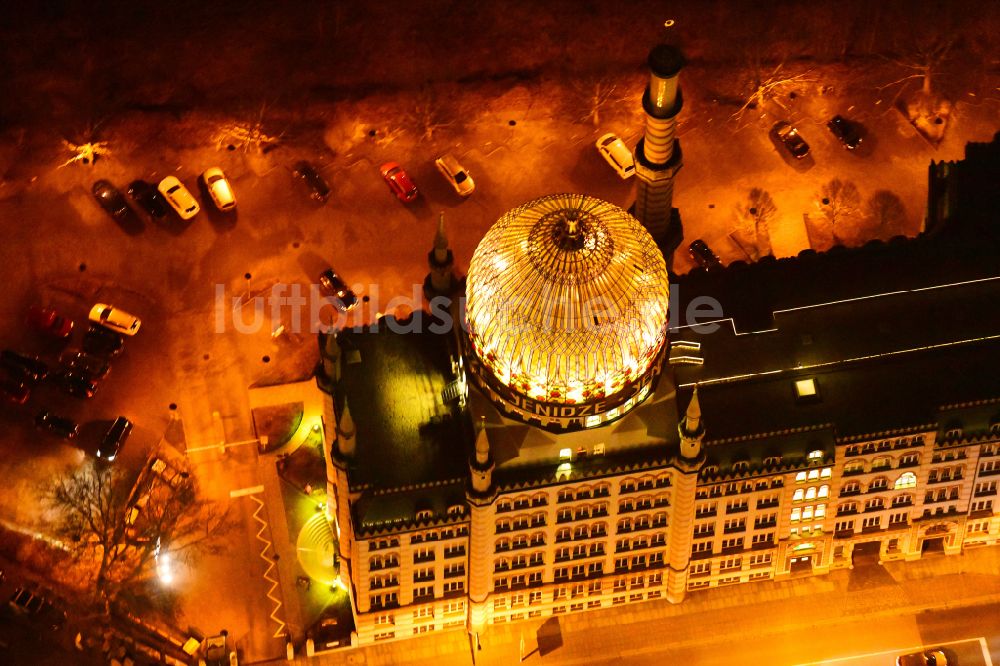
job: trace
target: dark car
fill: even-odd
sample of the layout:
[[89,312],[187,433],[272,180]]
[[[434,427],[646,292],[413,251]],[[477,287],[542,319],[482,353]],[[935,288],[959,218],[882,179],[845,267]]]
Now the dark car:
[[352,291],[338,274],[331,268],[320,274],[319,281],[321,292],[326,295],[334,298],[334,304],[341,312],[347,312],[356,306],[358,301],[356,294]]
[[405,170],[397,162],[390,162],[383,164],[380,168],[380,173],[394,195],[402,202],[407,203],[414,201],[418,196],[418,190],[416,186]]
[[141,208],[154,218],[161,219],[167,216],[169,209],[168,205],[166,201],[153,184],[140,179],[132,182],[128,188],[128,194]]
[[720,268],[722,265],[718,257],[703,240],[698,239],[689,244],[689,255],[696,261],[700,267],[710,270]]
[[847,150],[854,150],[863,141],[855,124],[847,120],[840,115],[836,115],[826,124],[830,130],[841,142]]
[[27,313],[26,322],[29,327],[52,338],[59,339],[64,339],[70,336],[75,323],[70,319],[61,315],[52,308],[35,305],[31,305]]
[[102,357],[78,351],[68,351],[59,356],[59,360],[64,368],[81,372],[85,374],[93,380],[99,380],[104,378],[110,370],[110,364]]
[[124,341],[121,335],[104,327],[96,325],[91,325],[84,337],[83,342],[83,349],[85,353],[106,357],[112,357],[120,355],[124,349]]
[[810,148],[806,141],[802,138],[797,129],[785,121],[780,121],[772,127],[772,133],[788,151],[791,155],[797,159],[803,159],[809,152]]
[[35,417],[35,425],[40,429],[57,435],[66,439],[73,439],[78,435],[79,427],[73,420],[53,414],[48,411],[42,411]]
[[119,415],[114,422],[105,435],[96,452],[97,457],[108,462],[112,462],[117,456],[132,431],[133,425],[131,421],[125,417]]
[[118,190],[108,181],[102,179],[94,183],[92,191],[99,204],[110,214],[115,218],[120,220],[126,217],[129,212],[129,207],[122,193]]
[[314,199],[320,202],[325,202],[328,198],[331,191],[327,182],[309,162],[303,161],[296,163],[293,169],[293,174],[305,182],[310,191],[310,196]]
[[80,372],[74,371],[64,371],[59,376],[59,380],[64,390],[69,394],[75,397],[82,398],[91,398],[96,393],[97,387],[95,383],[86,375]]
[[941,649],[930,650],[898,656],[896,662],[897,666],[948,666],[949,663],[947,657]]
[[338,617],[324,617],[311,629],[309,637],[313,639],[316,650],[326,650],[349,644],[350,642],[349,629],[340,623]]
[[30,388],[22,382],[5,377],[0,379],[0,393],[7,402],[18,405],[22,405],[26,403],[30,397]]
[[0,354],[0,363],[11,371],[17,376],[30,381],[36,382],[41,380],[48,376],[49,370],[47,365],[36,357],[15,352],[11,350],[3,350]]

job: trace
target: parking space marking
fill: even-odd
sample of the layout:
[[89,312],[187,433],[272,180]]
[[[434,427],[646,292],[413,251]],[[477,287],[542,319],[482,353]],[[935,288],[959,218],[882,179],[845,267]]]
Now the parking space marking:
[[863,654],[842,657],[798,664],[795,666],[820,666],[829,664],[850,663],[851,661],[886,655],[896,655],[903,653],[916,652],[931,647],[946,646],[972,642],[979,643],[983,651],[986,666],[993,666],[989,655],[985,637],[976,637],[944,642],[938,642],[931,646],[918,645],[905,648],[899,648]]
[[230,498],[236,498],[244,496],[258,494],[264,491],[264,485],[259,485],[257,486],[249,487],[230,491]]

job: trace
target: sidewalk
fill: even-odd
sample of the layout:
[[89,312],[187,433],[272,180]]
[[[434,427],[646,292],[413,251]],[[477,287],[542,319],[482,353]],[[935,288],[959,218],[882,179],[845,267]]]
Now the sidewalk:
[[[718,642],[720,635],[736,641],[742,636],[759,636],[772,628],[775,633],[837,622],[847,618],[870,619],[926,610],[962,607],[1000,601],[1000,548],[985,547],[955,556],[932,556],[917,562],[895,562],[836,571],[824,576],[743,584],[691,593],[683,604],[673,605],[661,600],[559,616],[563,645],[543,657],[533,653],[528,661],[564,664],[589,664],[598,653],[602,659],[634,657],[669,635],[672,649]],[[296,659],[295,664],[318,666],[338,664],[411,664],[472,663],[468,638],[462,630],[456,630],[320,656],[312,660]],[[536,648],[535,631],[548,617],[529,621],[491,626],[482,639],[483,649],[476,654],[476,665],[503,665],[518,663],[522,633],[527,654]]]

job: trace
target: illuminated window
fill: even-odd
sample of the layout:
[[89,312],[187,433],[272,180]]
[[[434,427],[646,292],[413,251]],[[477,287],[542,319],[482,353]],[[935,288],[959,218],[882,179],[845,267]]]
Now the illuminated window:
[[894,484],[894,489],[901,489],[912,488],[916,486],[916,475],[912,472],[906,472],[897,479]]
[[822,460],[824,454],[822,450],[814,450],[809,452],[807,457],[810,461],[817,460]]
[[818,395],[815,379],[813,378],[807,378],[794,381],[794,385],[796,397],[800,399],[813,398]]
[[819,476],[823,479],[830,479],[832,476],[832,468],[827,467],[822,469]]
[[815,480],[819,478],[819,471],[815,469],[809,470],[807,479],[811,480]]
[[829,495],[829,485],[823,485],[819,487],[818,494],[818,498],[827,498]]
[[809,487],[806,491],[805,495],[805,499],[810,500],[815,499],[817,491],[816,487]]
[[791,521],[797,521],[801,519],[801,508],[793,508],[791,514]]
[[586,417],[585,422],[585,427],[594,427],[601,424],[601,416],[597,415],[593,415],[595,416],[590,416]]
[[811,520],[813,516],[813,507],[811,506],[803,507],[801,516],[803,520]]
[[560,459],[570,459],[572,456],[572,449],[568,448],[560,449],[559,454]]
[[796,483],[804,482],[806,479],[806,472],[802,471],[797,473],[795,479]]
[[797,488],[794,492],[793,497],[793,501],[799,501],[803,499],[804,495],[804,490],[801,488]]
[[815,507],[814,517],[818,519],[825,517],[825,504],[820,504]]

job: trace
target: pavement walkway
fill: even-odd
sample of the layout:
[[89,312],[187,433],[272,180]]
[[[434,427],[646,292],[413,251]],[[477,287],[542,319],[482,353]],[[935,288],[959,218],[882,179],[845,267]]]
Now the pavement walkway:
[[[874,619],[933,609],[940,610],[1000,602],[1000,548],[985,547],[954,556],[932,555],[921,561],[865,565],[820,576],[743,584],[691,593],[680,606],[660,600],[558,616],[562,645],[543,656],[536,652],[535,633],[548,618],[491,626],[482,639],[483,649],[476,654],[476,665],[505,665],[519,662],[522,635],[528,662],[542,661],[555,664],[590,664],[597,658],[628,663],[646,653],[663,652],[665,639],[676,649],[718,642],[723,635],[735,644],[742,638],[760,640],[771,629],[776,634],[854,619]],[[473,663],[468,637],[461,629],[421,637],[338,651],[309,660],[297,657],[295,664],[317,666],[340,664],[410,664]]]

